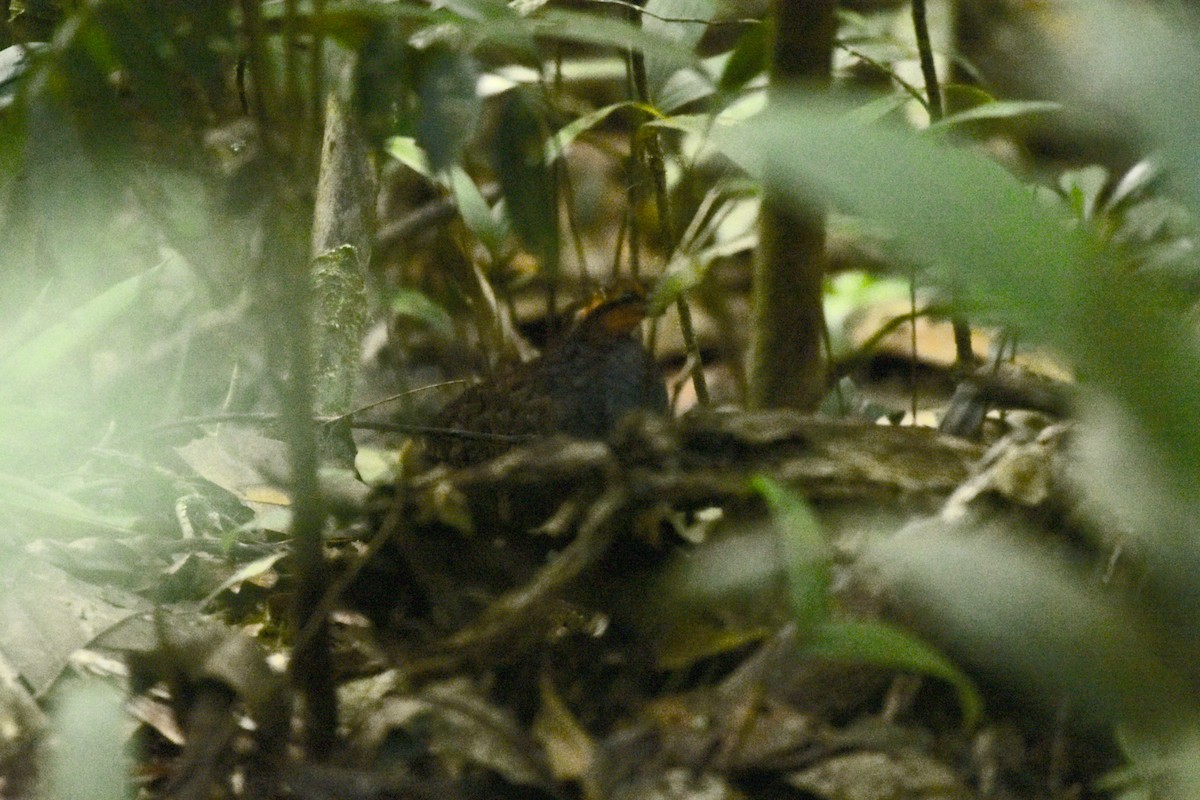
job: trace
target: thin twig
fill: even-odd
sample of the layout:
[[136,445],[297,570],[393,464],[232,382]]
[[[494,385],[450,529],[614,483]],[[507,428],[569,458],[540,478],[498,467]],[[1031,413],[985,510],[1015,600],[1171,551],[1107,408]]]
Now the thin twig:
[[[944,105],[929,34],[925,0],[912,0],[912,16],[921,69],[925,84],[928,103],[927,109],[932,123],[939,121],[944,117]],[[969,322],[961,316],[954,316],[952,323],[956,353],[956,368],[964,374],[975,363]],[[915,326],[914,324],[913,341],[913,361],[916,362]],[[914,378],[914,418],[916,403]]]
[[887,65],[843,43],[838,43],[837,47],[852,56],[877,69],[886,75],[929,112],[930,104],[924,93],[914,85],[903,78]]

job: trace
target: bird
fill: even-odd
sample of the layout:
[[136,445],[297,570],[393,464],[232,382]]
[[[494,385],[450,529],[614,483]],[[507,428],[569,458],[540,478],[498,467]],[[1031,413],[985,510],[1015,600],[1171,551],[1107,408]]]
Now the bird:
[[431,427],[439,433],[426,436],[426,452],[435,460],[458,468],[501,455],[520,441],[559,433],[579,439],[604,439],[624,417],[637,409],[665,416],[669,410],[667,392],[655,360],[634,334],[647,312],[645,291],[639,284],[623,283],[601,292],[581,307],[567,331],[532,360],[502,369],[487,380],[469,387],[437,413]]

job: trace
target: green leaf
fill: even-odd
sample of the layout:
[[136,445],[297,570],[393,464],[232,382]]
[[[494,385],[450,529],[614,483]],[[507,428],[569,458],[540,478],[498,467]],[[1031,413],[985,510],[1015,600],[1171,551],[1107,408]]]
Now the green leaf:
[[547,272],[554,274],[558,266],[559,244],[557,186],[553,172],[544,157],[547,136],[536,95],[522,86],[506,93],[500,101],[499,117],[490,150],[491,161],[505,198],[508,212],[514,231]]
[[1067,568],[1060,553],[1034,546],[1030,540],[993,526],[977,532],[928,522],[873,545],[863,556],[899,603],[922,621],[922,628],[979,668],[1005,677],[1029,696],[1053,706],[1068,696],[1089,724],[1105,724],[1120,720],[1165,735],[1176,725],[1193,728],[1200,715],[1200,700],[1176,662],[1161,654],[1161,631],[1137,609],[1122,604],[1112,593],[1100,591],[1094,576]]
[[427,155],[430,167],[435,172],[441,172],[457,162],[464,146],[474,136],[481,112],[482,102],[476,93],[477,65],[470,56],[440,47],[424,54],[417,91],[420,101],[420,113],[417,123],[417,140]]
[[830,621],[817,627],[803,643],[804,654],[832,660],[869,664],[936,677],[949,683],[956,691],[962,711],[964,728],[974,728],[980,719],[983,709],[982,698],[970,679],[955,665],[935,650],[909,633],[881,622],[845,621]]
[[762,23],[748,26],[739,38],[718,80],[718,88],[723,92],[733,92],[739,90],[766,69],[767,63],[768,48],[771,37],[772,20],[770,18]]
[[[913,259],[931,265],[933,277],[954,291],[967,308],[986,308],[1030,338],[1059,352],[1069,363],[1087,365],[1089,386],[1118,401],[1118,409],[1140,430],[1147,463],[1163,467],[1154,481],[1162,486],[1154,501],[1139,504],[1143,524],[1181,542],[1194,542],[1189,520],[1200,514],[1200,364],[1194,333],[1184,327],[1176,311],[1177,301],[1128,273],[1059,207],[1049,206],[1000,166],[981,155],[941,144],[907,131],[857,124],[842,109],[794,101],[781,103],[741,125],[717,129],[715,137],[724,150],[797,206],[828,200],[882,224]],[[1200,552],[1190,546],[1186,560],[1179,554],[1169,561],[1185,573],[1200,562]],[[1114,416],[1100,422],[1112,433]]]
[[132,526],[129,520],[106,515],[88,508],[67,495],[48,488],[30,479],[10,473],[0,473],[0,507],[61,521],[89,526],[117,533],[132,533]]
[[392,136],[386,140],[384,149],[388,154],[419,174],[430,180],[436,180],[428,158],[425,152],[414,137],[400,136]]
[[1094,220],[1100,207],[1102,196],[1109,183],[1109,173],[1103,166],[1092,165],[1077,170],[1073,170],[1063,173],[1059,179],[1059,186],[1078,218],[1084,221]]
[[1070,347],[1072,326],[1064,317],[1063,299],[1077,297],[1093,279],[1088,267],[1096,251],[1080,232],[1070,230],[1066,220],[1036,201],[1031,191],[1001,167],[981,155],[941,145],[906,131],[860,124],[840,108],[795,101],[782,102],[742,124],[716,130],[716,141],[728,154],[797,206],[804,207],[821,198],[883,224],[914,258],[941,268],[940,277],[967,298],[1012,312],[1013,322],[1023,329],[1040,329],[1044,320],[1055,319],[1058,324],[1046,331],[1052,344]]
[[12,352],[0,358],[0,373],[6,377],[0,386],[0,402],[10,400],[37,384],[39,379],[57,368],[62,362],[85,346],[91,345],[103,330],[126,313],[141,296],[148,283],[159,274],[159,268],[152,269],[116,284],[68,314],[66,318],[27,340]]
[[[646,32],[659,35],[676,43],[690,53],[694,50],[707,29],[709,21],[715,16],[719,6],[713,0],[647,0],[641,20],[642,27]],[[657,99],[659,91],[680,67],[675,59],[660,56],[655,49],[647,49],[646,54],[647,81],[653,98]]]
[[964,111],[949,115],[931,124],[924,130],[928,133],[942,132],[966,123],[983,120],[1009,119],[1022,116],[1062,111],[1064,107],[1061,103],[1044,101],[994,101],[985,103]]
[[829,616],[829,594],[832,554],[816,520],[805,502],[783,486],[767,476],[759,475],[751,479],[751,485],[766,501],[772,512],[778,536],[777,540],[784,573],[787,581],[793,616],[803,632],[815,630],[825,623]]
[[418,289],[409,287],[401,287],[395,291],[390,305],[394,313],[422,322],[440,335],[449,336],[453,333],[452,319],[446,310]]
[[74,682],[64,690],[55,710],[54,726],[56,747],[47,759],[45,779],[49,790],[48,796],[78,800],[127,800],[131,795],[128,786],[130,777],[133,773],[130,755],[124,745],[127,720],[123,706],[124,698],[119,690],[99,680]]
[[465,225],[484,246],[488,251],[494,262],[502,261],[509,236],[509,230],[494,214],[476,185],[461,167],[455,167],[449,171],[448,179],[453,196]]
[[688,66],[696,66],[697,60],[691,47],[658,31],[648,30],[624,20],[601,17],[589,13],[558,8],[545,8],[528,21],[538,36],[612,47],[620,50],[637,49],[660,60],[664,71],[673,71]]
[[547,163],[551,163],[562,155],[581,134],[600,124],[616,111],[626,108],[636,109],[643,112],[649,116],[657,116],[657,112],[651,107],[631,101],[622,101],[595,110],[576,119],[565,125],[552,137],[547,142],[545,156]]

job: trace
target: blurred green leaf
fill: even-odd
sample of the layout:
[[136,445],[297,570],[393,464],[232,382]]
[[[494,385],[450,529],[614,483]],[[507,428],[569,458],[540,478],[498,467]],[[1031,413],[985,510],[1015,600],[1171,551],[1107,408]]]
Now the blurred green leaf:
[[1059,187],[1078,218],[1084,221],[1094,221],[1101,204],[1102,194],[1108,185],[1109,173],[1103,166],[1092,165],[1090,166],[1065,172],[1059,178]]
[[453,323],[448,312],[418,289],[410,287],[401,287],[394,292],[391,304],[392,310],[397,314],[422,322],[440,335],[449,336],[453,334]]
[[1196,150],[1194,109],[1200,107],[1200,87],[1194,77],[1200,73],[1200,18],[1190,6],[1175,5],[1147,8],[1106,0],[1071,0],[1062,4],[1061,14],[1072,23],[1072,35],[1062,40],[1064,69],[1044,79],[1051,81],[1060,96],[1085,97],[1097,86],[1102,86],[1106,97],[1122,97],[1121,111],[1132,116],[1142,133],[1155,145],[1174,189],[1195,205],[1200,204],[1200,156]]
[[1185,686],[1185,678],[1164,662],[1152,628],[1138,611],[1100,593],[1094,579],[1070,571],[1059,558],[996,526],[975,533],[931,522],[911,529],[875,546],[865,555],[870,566],[878,568],[899,601],[931,626],[939,641],[946,641],[972,665],[1005,676],[1051,707],[1070,697],[1072,708],[1092,723],[1103,724],[1122,720],[1146,731],[1168,732],[1195,724],[1200,718],[1197,694]]
[[[919,260],[943,267],[939,275],[964,295],[1011,312],[1020,328],[1035,327],[1044,319],[1062,317],[1064,299],[1078,296],[1092,252],[1087,240],[1035,200],[1029,190],[997,164],[980,155],[935,144],[906,131],[859,124],[843,110],[812,102],[781,102],[741,125],[716,130],[716,140],[730,155],[798,206],[826,199],[881,223]],[[1058,325],[1060,334],[1071,327]]]
[[423,54],[417,91],[420,99],[420,115],[417,122],[417,141],[426,152],[431,170],[439,173],[457,163],[462,149],[475,133],[483,104],[476,92],[478,67],[470,56],[440,47]]
[[557,269],[559,253],[559,237],[557,185],[553,171],[544,158],[547,137],[540,104],[530,90],[520,87],[506,93],[500,101],[499,118],[490,148],[491,161],[502,189],[514,231],[547,272],[553,275]]
[[661,64],[664,73],[672,72],[676,69],[695,65],[697,60],[690,45],[654,29],[646,29],[626,21],[585,12],[559,8],[545,8],[529,19],[536,35],[588,44],[609,46],[621,50],[635,48],[652,55]]
[[1062,111],[1064,107],[1061,103],[1045,101],[991,101],[957,113],[949,115],[929,125],[924,131],[932,133],[943,132],[970,122],[985,120],[1009,119],[1022,116]]
[[414,137],[398,136],[392,136],[386,140],[384,149],[388,154],[419,174],[431,180],[436,180],[427,155]]
[[975,727],[981,718],[983,707],[982,697],[969,678],[949,660],[911,634],[881,622],[841,621],[829,621],[813,630],[811,636],[803,642],[804,654],[832,660],[871,664],[897,670],[932,676],[948,682],[955,690],[962,710],[964,727],[970,729]]
[[[680,47],[692,52],[706,31],[709,22],[718,11],[718,3],[714,0],[647,0],[641,19],[641,26],[646,32],[657,35],[676,43]],[[680,66],[677,59],[660,56],[657,48],[646,49],[646,71],[651,97],[657,100],[661,89]]]
[[545,158],[549,164],[561,156],[580,135],[600,124],[613,113],[624,108],[633,108],[644,112],[648,115],[653,116],[657,113],[650,107],[630,101],[623,101],[602,107],[575,119],[565,125],[552,137],[547,142]]
[[812,631],[826,623],[830,614],[829,597],[832,553],[815,518],[805,502],[773,479],[760,475],[751,480],[752,487],[765,499],[773,514],[782,564],[788,585],[792,614],[802,632]]
[[449,173],[450,188],[461,216],[467,227],[488,251],[494,262],[502,261],[508,248],[509,229],[493,212],[478,188],[464,170],[455,166]]
[[137,301],[152,279],[160,273],[158,267],[118,283],[67,315],[65,319],[26,341],[15,350],[0,357],[0,373],[6,376],[0,388],[0,401],[11,400],[35,386],[39,379],[59,366],[63,360],[78,352],[81,347],[93,344],[96,337],[130,308]]
[[[1147,463],[1161,463],[1159,501],[1148,507],[1158,514],[1154,528],[1180,542],[1193,542],[1192,523],[1200,509],[1200,375],[1200,346],[1177,314],[1178,302],[1118,267],[1097,241],[1059,209],[1039,201],[1034,191],[982,155],[935,143],[907,131],[857,124],[844,110],[813,102],[782,102],[739,126],[719,127],[714,135],[723,149],[796,205],[830,201],[882,224],[917,262],[932,265],[932,277],[953,290],[968,309],[986,309],[1034,341],[1052,348],[1076,365],[1086,365],[1086,385],[1116,399],[1152,453]],[[1166,559],[1163,567],[1185,574],[1200,566],[1200,551],[1192,545]]]
[[769,18],[762,23],[748,26],[739,39],[718,79],[718,88],[724,92],[733,92],[741,89],[754,78],[765,70],[767,65],[768,48],[772,35],[773,21]]
[[132,775],[130,759],[126,749],[126,715],[123,707],[124,699],[119,690],[99,680],[73,683],[65,689],[55,711],[53,723],[56,745],[49,754],[47,768],[48,797],[54,800],[124,800],[132,796]]
[[111,532],[128,533],[133,530],[130,520],[103,514],[86,507],[67,495],[44,486],[37,482],[18,475],[0,472],[0,507],[7,507],[10,511],[14,510],[46,518],[93,527]]

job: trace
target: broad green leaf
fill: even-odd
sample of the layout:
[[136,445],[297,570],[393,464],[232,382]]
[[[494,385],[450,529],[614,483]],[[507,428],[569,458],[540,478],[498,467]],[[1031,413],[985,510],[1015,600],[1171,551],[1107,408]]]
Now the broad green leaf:
[[713,80],[704,69],[681,69],[674,72],[655,93],[655,105],[661,112],[668,113],[676,111],[705,98],[711,97],[716,90]]
[[34,386],[38,380],[58,367],[63,361],[84,346],[92,344],[102,331],[128,311],[139,298],[146,287],[160,273],[157,267],[116,284],[70,313],[60,322],[29,338],[16,349],[0,358],[0,373],[6,377],[0,385],[0,401],[10,400]]
[[752,479],[751,485],[765,499],[773,514],[783,571],[787,580],[793,616],[803,633],[814,630],[825,623],[829,616],[829,599],[832,553],[815,518],[805,502],[773,479],[761,475]]
[[[1159,529],[1190,542],[1183,520],[1196,517],[1200,488],[1200,356],[1195,335],[1183,327],[1171,301],[1117,267],[1095,242],[1059,208],[1049,207],[1003,168],[979,154],[936,143],[911,132],[858,124],[828,105],[785,101],[739,126],[716,129],[715,137],[724,150],[798,206],[826,200],[883,225],[913,259],[933,266],[933,275],[971,305],[988,309],[1028,337],[1061,353],[1071,363],[1088,366],[1088,384],[1115,398],[1142,430],[1152,452],[1151,463],[1162,461],[1169,502],[1156,504]],[[1191,552],[1186,563],[1200,565],[1200,552]]]
[[417,123],[417,141],[425,151],[432,171],[440,172],[457,163],[462,149],[474,136],[481,112],[482,102],[476,93],[477,66],[470,56],[439,47],[423,55],[417,92],[420,99],[420,113]]
[[[647,0],[641,20],[643,30],[670,40],[689,51],[693,51],[707,29],[709,22],[717,12],[718,6],[715,0]],[[647,49],[645,62],[648,82],[652,98],[657,100],[659,91],[678,68],[675,59],[660,57],[654,49]]]
[[1192,726],[1200,717],[1200,698],[1159,649],[1159,635],[1138,610],[1124,605],[1116,597],[1100,592],[1095,577],[1068,569],[1061,555],[996,526],[980,531],[928,524],[904,532],[869,549],[863,558],[883,579],[893,597],[922,622],[922,629],[978,668],[1005,675],[1031,697],[1053,706],[1070,696],[1073,707],[1093,725],[1120,721],[1166,735],[1176,726]]
[[870,664],[940,678],[955,688],[962,711],[964,728],[972,728],[979,722],[983,709],[982,698],[970,679],[957,667],[934,649],[905,631],[880,622],[844,621],[829,621],[815,628],[803,645],[803,653],[832,660]]
[[718,87],[722,92],[731,92],[738,91],[766,69],[769,43],[771,38],[772,19],[769,19],[759,24],[748,26],[739,39],[719,78]]
[[1131,135],[1148,134],[1172,182],[1172,187],[1194,204],[1200,201],[1200,159],[1196,147],[1195,109],[1200,107],[1200,87],[1194,77],[1200,72],[1200,21],[1192,10],[1180,4],[1154,7],[1132,6],[1110,0],[1066,0],[1058,14],[1072,25],[1072,35],[1064,39],[1063,69],[1044,79],[1058,95],[1073,98],[1095,96],[1096,87],[1103,87],[1103,98],[1121,97],[1120,111],[1138,127]]
[[533,93],[522,87],[506,93],[500,102],[499,117],[493,140],[490,144],[490,155],[494,170],[503,191],[509,216],[514,230],[523,243],[551,275],[557,270],[559,249],[557,186],[552,169],[545,161],[546,134],[539,103]]
[[783,102],[742,124],[715,130],[716,141],[725,151],[785,197],[801,207],[821,198],[880,223],[918,260],[942,268],[940,275],[967,298],[1009,311],[1022,329],[1036,328],[1042,320],[1055,319],[1059,324],[1047,332],[1052,344],[1072,346],[1074,328],[1063,319],[1065,299],[1078,297],[1087,280],[1093,251],[1081,233],[1070,230],[1065,220],[1037,202],[1030,191],[1000,166],[980,155],[936,144],[907,131],[862,125],[844,112],[819,103]]
[[662,62],[664,71],[696,65],[697,60],[691,47],[659,32],[645,29],[628,21],[598,16],[590,13],[559,8],[546,8],[528,20],[537,35],[589,44],[610,46],[622,50],[633,48],[654,56]]

